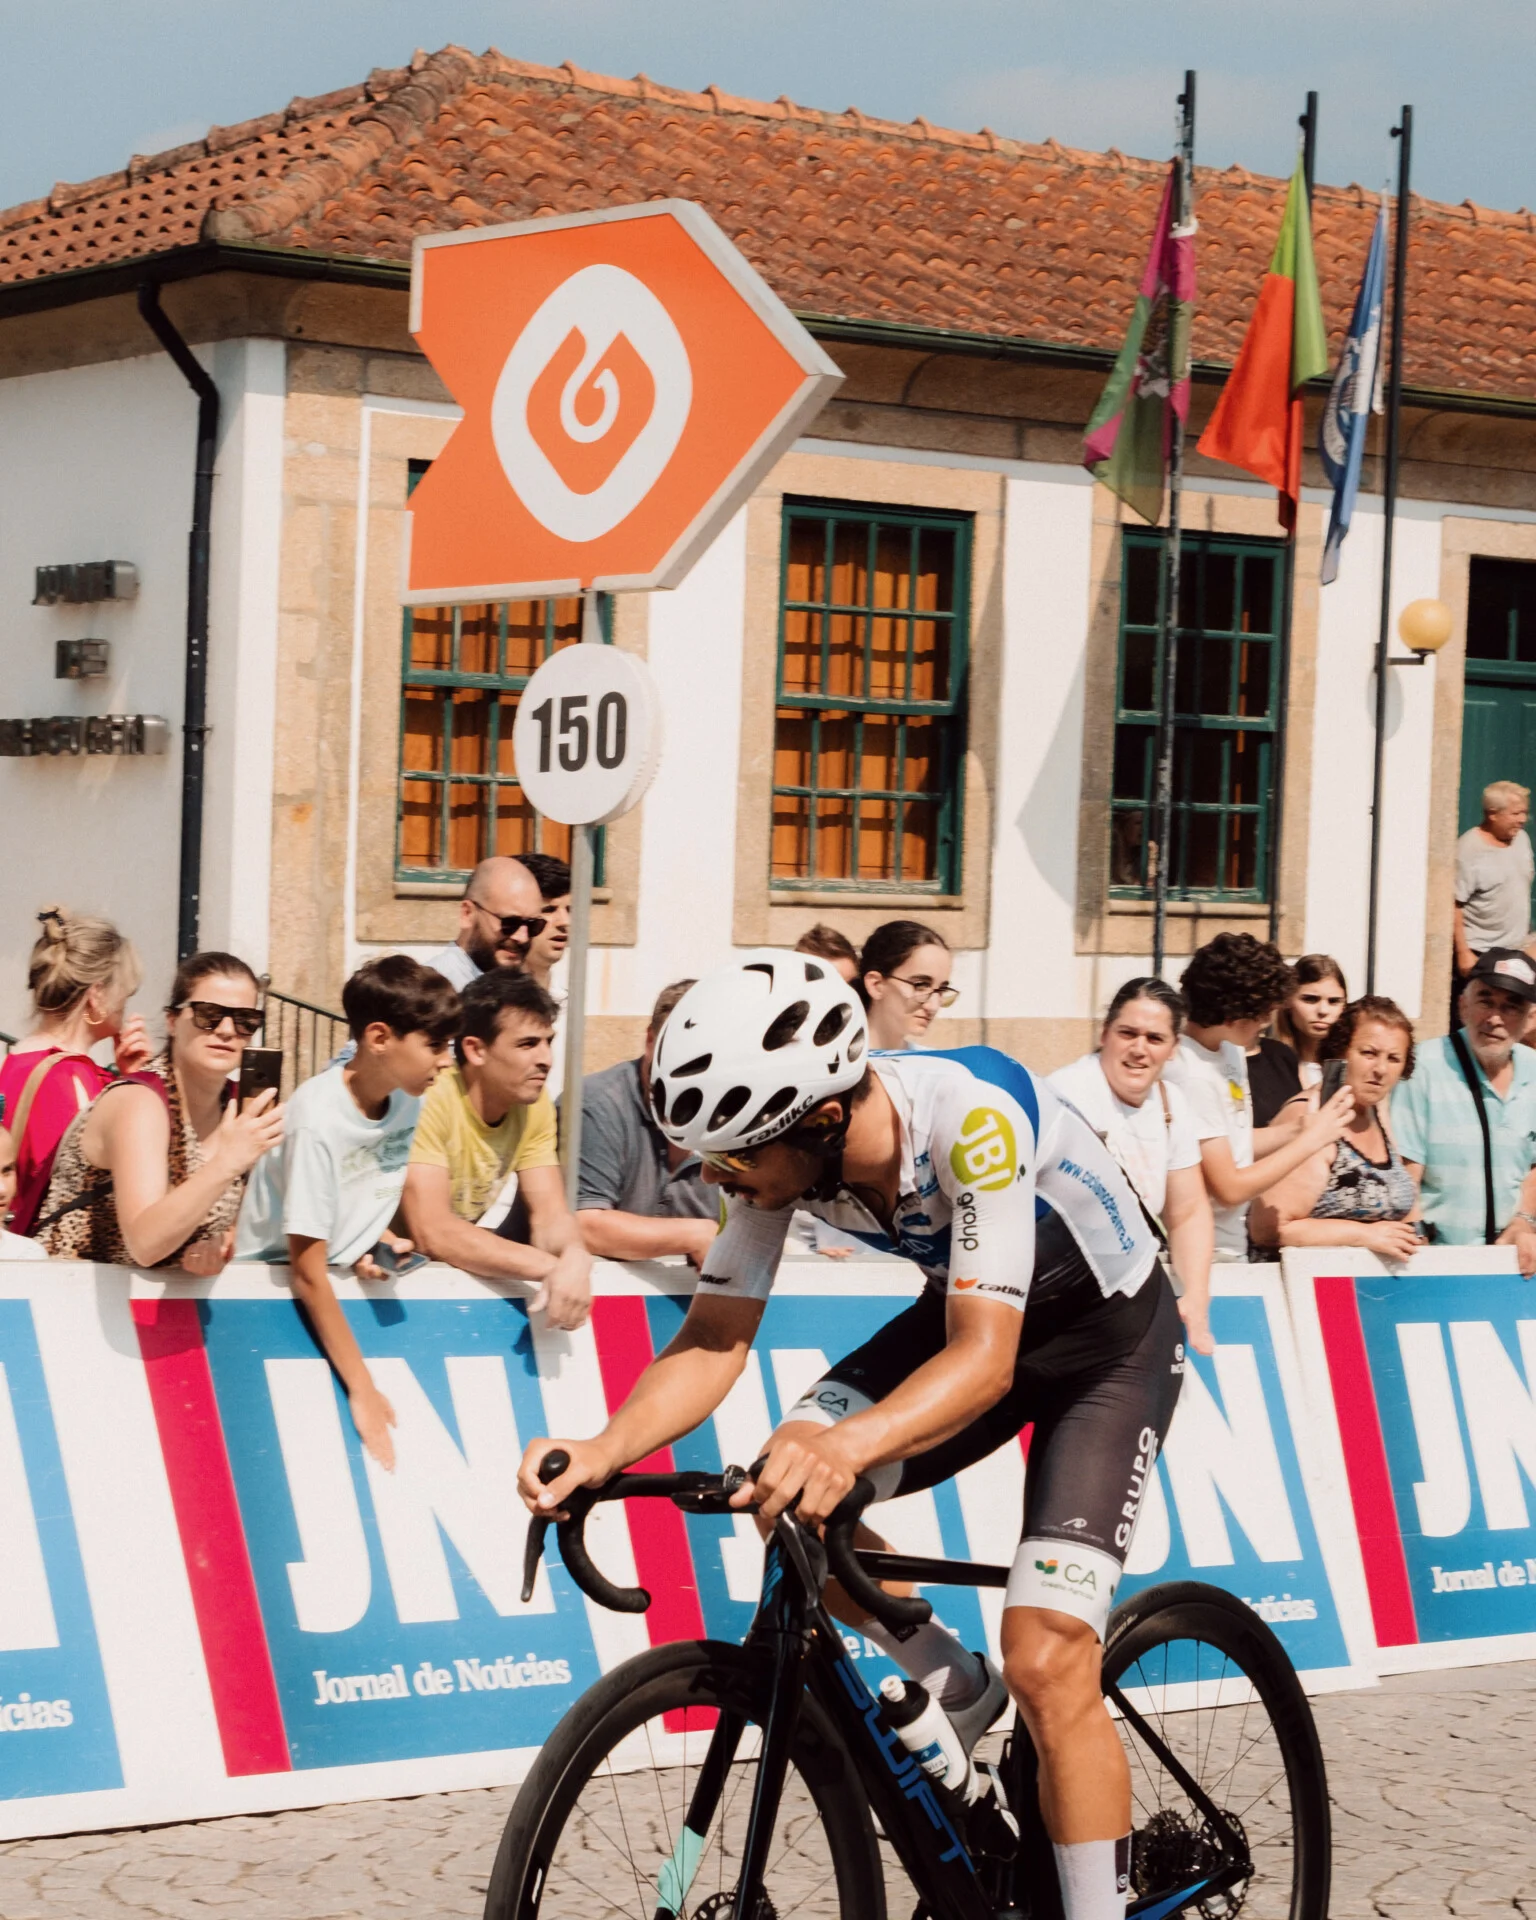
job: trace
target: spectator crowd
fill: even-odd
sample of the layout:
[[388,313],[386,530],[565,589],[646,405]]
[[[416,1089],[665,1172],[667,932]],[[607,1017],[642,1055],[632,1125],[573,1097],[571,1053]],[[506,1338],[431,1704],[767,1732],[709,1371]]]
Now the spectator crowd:
[[[669,1144],[650,1113],[650,1065],[663,1024],[692,981],[674,981],[657,995],[638,1056],[586,1076],[574,1206],[568,1202],[549,1082],[558,1078],[562,1002],[553,978],[569,939],[570,871],[558,858],[486,859],[464,889],[455,940],[425,963],[398,953],[367,960],[344,985],[347,1047],[281,1102],[269,1056],[247,1052],[263,1030],[263,983],[238,955],[203,951],[183,961],[169,987],[159,1048],[129,1006],[143,981],[133,945],[106,920],[54,906],[42,910],[28,972],[33,1027],[0,1062],[0,1258],[68,1257],[213,1276],[232,1259],[287,1264],[296,1301],[346,1394],[360,1437],[383,1466],[393,1465],[393,1411],[373,1381],[332,1284],[337,1271],[377,1284],[429,1259],[516,1288],[553,1329],[577,1329],[590,1311],[592,1258],[703,1260],[720,1223],[717,1196],[698,1159]],[[1462,837],[1452,1032],[1416,1043],[1411,1019],[1387,997],[1350,998],[1341,967],[1325,954],[1295,962],[1248,934],[1221,933],[1191,956],[1177,988],[1153,976],[1130,979],[1112,997],[1093,1051],[1048,1077],[1116,1155],[1165,1243],[1192,1346],[1211,1351],[1206,1311],[1212,1262],[1273,1258],[1281,1247],[1352,1246],[1399,1264],[1424,1242],[1512,1245],[1523,1273],[1536,1273],[1536,1051],[1536,963],[1525,950],[1531,870],[1523,788],[1500,782],[1485,795],[1485,825]],[[851,981],[869,1009],[871,1045],[886,1050],[945,1044],[940,1017],[959,997],[944,936],[915,920],[880,925],[858,949],[832,926],[815,925],[797,945]],[[797,1245],[837,1258],[857,1248],[804,1215]]]

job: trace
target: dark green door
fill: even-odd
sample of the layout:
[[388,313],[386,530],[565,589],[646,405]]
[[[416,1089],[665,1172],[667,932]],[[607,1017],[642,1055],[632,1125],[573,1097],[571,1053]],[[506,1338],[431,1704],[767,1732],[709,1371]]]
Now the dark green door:
[[1458,833],[1481,820],[1481,792],[1493,780],[1510,780],[1536,788],[1536,563],[1475,558],[1471,561]]

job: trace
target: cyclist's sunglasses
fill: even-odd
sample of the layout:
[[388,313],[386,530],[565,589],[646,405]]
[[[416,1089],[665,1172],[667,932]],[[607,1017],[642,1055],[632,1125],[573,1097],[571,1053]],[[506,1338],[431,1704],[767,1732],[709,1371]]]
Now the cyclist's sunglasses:
[[480,902],[470,900],[473,906],[499,924],[502,942],[511,941],[521,930],[526,929],[530,941],[542,933],[548,922],[544,916],[495,915]]
[[247,1007],[230,1007],[202,1000],[191,1000],[171,1006],[167,1011],[175,1013],[186,1009],[198,1030],[208,1033],[215,1033],[225,1019],[229,1019],[238,1038],[249,1040],[260,1030],[264,1021],[263,1009]]
[[700,1154],[701,1162],[716,1171],[728,1174],[747,1173],[756,1170],[759,1157],[755,1151],[733,1152],[705,1151]]

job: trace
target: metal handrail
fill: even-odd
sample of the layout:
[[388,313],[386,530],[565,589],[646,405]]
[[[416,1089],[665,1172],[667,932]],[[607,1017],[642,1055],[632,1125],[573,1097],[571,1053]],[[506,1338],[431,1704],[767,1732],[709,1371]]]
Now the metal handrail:
[[284,1053],[282,1092],[284,1099],[302,1082],[323,1069],[345,1042],[349,1034],[345,1015],[280,991],[264,981],[264,1004],[267,1016],[261,1043]]

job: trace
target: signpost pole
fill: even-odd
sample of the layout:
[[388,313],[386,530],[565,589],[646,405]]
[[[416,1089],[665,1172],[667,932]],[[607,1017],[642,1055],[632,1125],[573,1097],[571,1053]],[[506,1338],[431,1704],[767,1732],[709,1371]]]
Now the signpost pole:
[[[571,883],[571,912],[567,999],[565,1013],[565,1064],[561,1114],[561,1150],[567,1202],[575,1211],[581,1141],[585,1024],[593,878],[593,827],[589,824],[573,825],[570,853]],[[582,644],[602,644],[599,593],[590,590],[583,593]]]

